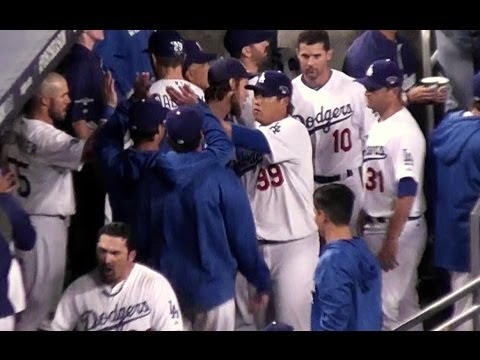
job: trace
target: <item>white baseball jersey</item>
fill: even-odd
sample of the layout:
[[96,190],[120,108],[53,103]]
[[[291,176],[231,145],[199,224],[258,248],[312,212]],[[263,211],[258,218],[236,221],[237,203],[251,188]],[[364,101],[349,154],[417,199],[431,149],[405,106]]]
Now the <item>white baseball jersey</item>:
[[311,161],[312,152],[308,134],[304,126],[299,122],[290,116],[267,126],[259,126],[258,129],[265,135],[272,153],[262,157],[260,162],[256,159],[257,165],[243,176],[244,183],[249,197],[257,229],[257,236],[261,239],[276,241],[285,241],[303,238],[318,230],[314,221],[313,188],[313,169]]
[[294,117],[300,120],[306,127],[310,135],[313,149],[314,173],[320,176],[333,176],[343,173],[349,169],[358,169],[362,163],[362,151],[366,134],[376,118],[371,110],[366,106],[365,93],[364,87],[342,72],[333,69],[331,76],[327,83],[319,89],[313,89],[304,84],[301,75],[292,80],[293,91],[292,100],[294,107]]
[[178,106],[171,98],[168,94],[166,88],[170,86],[176,88],[181,89],[184,85],[188,85],[195,94],[203,101],[205,100],[204,94],[203,90],[194,84],[186,80],[176,79],[160,79],[152,84],[149,91],[151,95],[157,94],[160,96],[160,100],[163,107],[170,109],[174,109],[178,107]]
[[393,203],[397,196],[399,179],[410,177],[414,179],[418,184],[417,194],[411,212],[409,216],[414,217],[423,214],[426,208],[425,200],[423,192],[423,177],[426,143],[423,135],[416,121],[407,109],[404,108],[387,119],[374,124],[369,133],[363,157],[363,179],[366,191],[364,208],[368,215],[375,217],[390,217],[394,214]]
[[28,214],[62,216],[68,216],[75,213],[75,202],[71,171],[81,169],[82,165],[81,159],[85,141],[73,137],[49,124],[38,120],[22,118],[15,123],[13,133],[5,147],[4,151],[9,163],[17,173],[19,185],[16,195],[21,204]]
[[168,280],[162,275],[147,267],[140,264],[135,264],[127,279],[112,287],[101,283],[96,270],[79,278],[69,286],[63,295],[58,306],[52,325],[52,330],[61,331],[75,330],[80,331],[162,331],[183,330],[182,317],[176,296]]
[[[243,125],[251,128],[255,128],[257,126],[254,117],[253,112],[254,90],[247,90],[247,97],[245,102],[242,108],[242,114],[238,121],[241,125]],[[256,85],[259,76],[255,76],[248,81],[249,85]]]

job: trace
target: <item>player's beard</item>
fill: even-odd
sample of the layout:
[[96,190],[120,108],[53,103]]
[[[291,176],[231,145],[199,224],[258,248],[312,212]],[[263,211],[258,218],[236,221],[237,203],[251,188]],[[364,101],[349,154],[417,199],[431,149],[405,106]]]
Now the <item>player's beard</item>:
[[62,121],[65,119],[66,115],[66,109],[61,111],[53,109],[49,109],[48,111],[49,113],[49,117],[55,121]]
[[101,280],[105,283],[110,284],[115,282],[115,278],[116,278],[115,274],[115,270],[113,266],[112,265],[108,265],[102,262],[99,266],[99,272]]
[[233,94],[230,101],[231,108],[230,113],[230,115],[232,115],[238,118],[239,117],[241,116],[242,112],[242,107],[238,100],[237,96],[234,94]]

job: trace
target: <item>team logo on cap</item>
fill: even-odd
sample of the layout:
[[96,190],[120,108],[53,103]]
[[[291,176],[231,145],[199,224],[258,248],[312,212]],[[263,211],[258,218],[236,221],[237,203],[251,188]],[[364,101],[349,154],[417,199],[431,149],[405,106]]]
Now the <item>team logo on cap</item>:
[[263,72],[260,76],[257,82],[258,83],[264,83],[265,81],[265,73]]
[[183,52],[183,43],[179,41],[171,41],[170,44],[172,45],[173,49],[174,52],[180,54]]
[[386,78],[386,82],[390,85],[393,85],[397,83],[398,81],[398,77],[396,76],[390,76]]
[[370,65],[368,69],[367,68],[366,76],[371,77],[373,74],[373,65],[374,64]]
[[289,94],[289,90],[287,86],[282,85],[280,86],[279,87],[280,92],[284,95],[288,95]]

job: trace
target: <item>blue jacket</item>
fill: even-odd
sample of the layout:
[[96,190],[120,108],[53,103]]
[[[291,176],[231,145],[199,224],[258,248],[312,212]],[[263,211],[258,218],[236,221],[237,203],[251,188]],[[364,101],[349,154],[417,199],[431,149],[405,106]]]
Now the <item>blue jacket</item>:
[[381,289],[381,270],[377,259],[371,252],[362,238],[355,237],[351,240],[339,240],[328,244],[323,248],[318,265],[315,272],[315,290],[313,298],[311,325],[313,331],[380,331],[382,326]]
[[[127,127],[128,118],[125,109],[120,108],[118,112],[98,131],[97,151],[100,159],[106,187],[111,204],[113,220],[126,222],[131,225],[137,244],[137,250],[139,261],[145,261],[149,257],[150,249],[151,230],[148,222],[152,199],[150,191],[163,186],[163,176],[151,176],[152,170],[157,169],[159,174],[163,174],[163,169],[172,167],[169,159],[158,151],[139,151],[133,148],[124,150],[124,137]],[[210,146],[199,154],[198,161],[190,165],[191,171],[199,174],[214,164],[226,164],[232,156],[233,150],[233,144],[226,136],[221,125],[206,106],[198,105],[204,111],[205,119],[203,127],[205,142]]]
[[[343,70],[347,75],[356,78],[360,78],[364,77],[368,68],[374,61],[388,58],[397,63],[397,44],[389,40],[378,30],[368,30],[356,38],[348,50],[345,59]],[[412,48],[405,38],[397,34],[397,38],[398,44],[402,44],[401,55],[405,75],[410,76],[416,73],[417,61]]]
[[10,194],[1,193],[0,196],[0,208],[7,217],[11,226],[11,233],[0,233],[0,318],[15,314],[13,308],[8,298],[8,278],[12,257],[9,245],[12,240],[16,248],[25,251],[29,251],[34,247],[36,239],[36,234],[34,229],[29,220],[29,216],[14,197]]
[[95,53],[102,59],[104,69],[112,72],[112,75],[116,82],[117,93],[120,99],[125,99],[127,95],[133,88],[137,73],[146,72],[152,73],[152,69],[148,53],[143,52],[148,46],[148,39],[153,30],[105,30],[105,39],[97,43],[94,49]]
[[233,298],[235,291],[235,277],[238,269],[261,294],[270,290],[270,274],[266,264],[259,252],[254,221],[248,198],[240,180],[232,170],[224,165],[213,164],[200,173],[192,171],[191,166],[199,162],[201,154],[197,152],[183,153],[168,152],[166,156],[173,167],[162,169],[159,175],[170,182],[170,186],[156,189],[158,193],[152,196],[157,202],[151,212],[153,225],[158,223],[157,238],[158,268],[170,281],[182,307],[196,310],[207,311]]
[[451,271],[470,272],[470,252],[469,215],[480,195],[480,117],[470,116],[464,117],[464,110],[447,114],[433,134],[431,143],[433,159],[432,164],[436,179],[434,194],[435,230],[434,257],[435,265]]

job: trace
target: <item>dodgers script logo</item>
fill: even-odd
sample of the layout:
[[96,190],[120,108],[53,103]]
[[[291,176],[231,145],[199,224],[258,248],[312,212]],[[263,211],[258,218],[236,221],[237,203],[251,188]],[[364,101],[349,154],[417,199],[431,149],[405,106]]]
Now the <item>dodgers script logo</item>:
[[323,130],[324,134],[329,133],[332,126],[339,123],[347,120],[351,118],[354,112],[350,103],[331,109],[324,109],[324,106],[321,107],[320,112],[313,117],[308,116],[305,120],[300,114],[293,115],[293,117],[301,121],[305,125],[309,132],[309,134],[312,134],[319,130]]
[[363,161],[364,163],[368,161],[374,160],[378,160],[387,158],[387,154],[385,153],[384,146],[368,146],[366,150],[363,151]]
[[105,312],[98,314],[93,310],[87,310],[81,314],[79,322],[79,328],[88,331],[122,331],[125,325],[127,324],[148,316],[151,314],[151,309],[146,300],[134,305],[118,307],[118,303],[111,312]]

